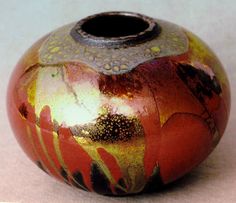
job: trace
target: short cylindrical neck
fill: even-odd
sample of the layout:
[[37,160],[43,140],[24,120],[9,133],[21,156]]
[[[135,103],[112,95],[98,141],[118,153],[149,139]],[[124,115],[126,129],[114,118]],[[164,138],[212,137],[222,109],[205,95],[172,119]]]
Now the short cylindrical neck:
[[71,31],[71,35],[75,41],[95,46],[103,46],[113,48],[135,45],[152,39],[157,36],[161,31],[160,27],[153,19],[143,15],[127,12],[107,12],[105,13],[97,14],[86,18],[79,21],[76,25]]

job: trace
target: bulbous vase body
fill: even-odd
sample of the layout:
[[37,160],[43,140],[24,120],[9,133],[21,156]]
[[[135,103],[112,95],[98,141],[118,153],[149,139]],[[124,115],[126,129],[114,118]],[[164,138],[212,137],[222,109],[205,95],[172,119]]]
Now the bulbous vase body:
[[70,185],[89,191],[110,195],[123,195],[143,192],[160,188],[186,174],[204,160],[216,146],[223,134],[227,123],[230,106],[230,97],[228,80],[220,62],[207,45],[192,33],[174,24],[162,20],[154,19],[138,14],[122,12],[109,12],[90,16],[78,22],[64,26],[48,34],[35,43],[24,55],[18,63],[13,73],[9,84],[7,101],[9,118],[16,137],[22,148],[32,161],[48,174]]

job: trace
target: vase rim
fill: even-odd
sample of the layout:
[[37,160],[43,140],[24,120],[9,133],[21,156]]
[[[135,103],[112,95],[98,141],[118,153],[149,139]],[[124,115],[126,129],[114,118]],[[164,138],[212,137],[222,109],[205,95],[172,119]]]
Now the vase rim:
[[116,48],[135,45],[151,40],[159,35],[161,31],[161,28],[153,18],[138,13],[122,11],[113,11],[109,12],[105,12],[92,15],[82,19],[73,27],[70,33],[75,41],[89,45],[101,47]]

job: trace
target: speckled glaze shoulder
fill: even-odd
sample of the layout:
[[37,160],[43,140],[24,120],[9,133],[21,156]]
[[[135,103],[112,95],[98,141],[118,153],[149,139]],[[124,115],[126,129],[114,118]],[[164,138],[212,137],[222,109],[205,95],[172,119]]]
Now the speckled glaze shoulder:
[[47,173],[68,184],[82,189],[108,195],[124,195],[156,190],[181,177],[202,162],[216,146],[223,134],[227,123],[230,107],[230,99],[229,84],[221,63],[207,45],[192,33],[174,24],[142,15],[128,12],[108,12],[94,15],[55,30],[38,41],[26,52],[17,65],[9,83],[7,104],[10,121],[17,139],[24,150],[31,160]]
[[97,71],[107,75],[127,73],[142,63],[151,59],[169,56],[176,56],[185,53],[188,48],[188,41],[187,37],[181,28],[173,24],[160,20],[155,21],[160,27],[161,31],[159,31],[157,36],[152,37],[152,40],[148,40],[141,43],[139,42],[131,46],[130,46],[125,43],[117,44],[113,45],[113,41],[109,43],[103,43],[99,44],[97,41],[90,43],[83,42],[82,39],[75,40],[71,32],[76,27],[76,23],[65,26],[52,33],[42,46],[39,53],[39,61],[43,64],[49,65],[54,64],[63,63],[67,61],[82,62],[90,66]]

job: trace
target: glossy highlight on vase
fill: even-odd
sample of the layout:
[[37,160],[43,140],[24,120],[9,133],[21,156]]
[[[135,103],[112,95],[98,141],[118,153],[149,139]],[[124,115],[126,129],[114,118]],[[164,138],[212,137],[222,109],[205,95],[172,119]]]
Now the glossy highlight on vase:
[[31,160],[37,164],[43,171],[58,179],[81,189],[107,195],[122,195],[133,194],[157,189],[183,176],[199,164],[208,156],[218,143],[226,127],[230,109],[230,95],[228,79],[219,60],[206,44],[192,33],[183,28],[171,23],[139,14],[127,12],[106,12],[87,17],[78,22],[64,26],[48,34],[35,43],[24,55],[18,63],[13,73],[9,84],[7,101],[9,118],[17,140]]

